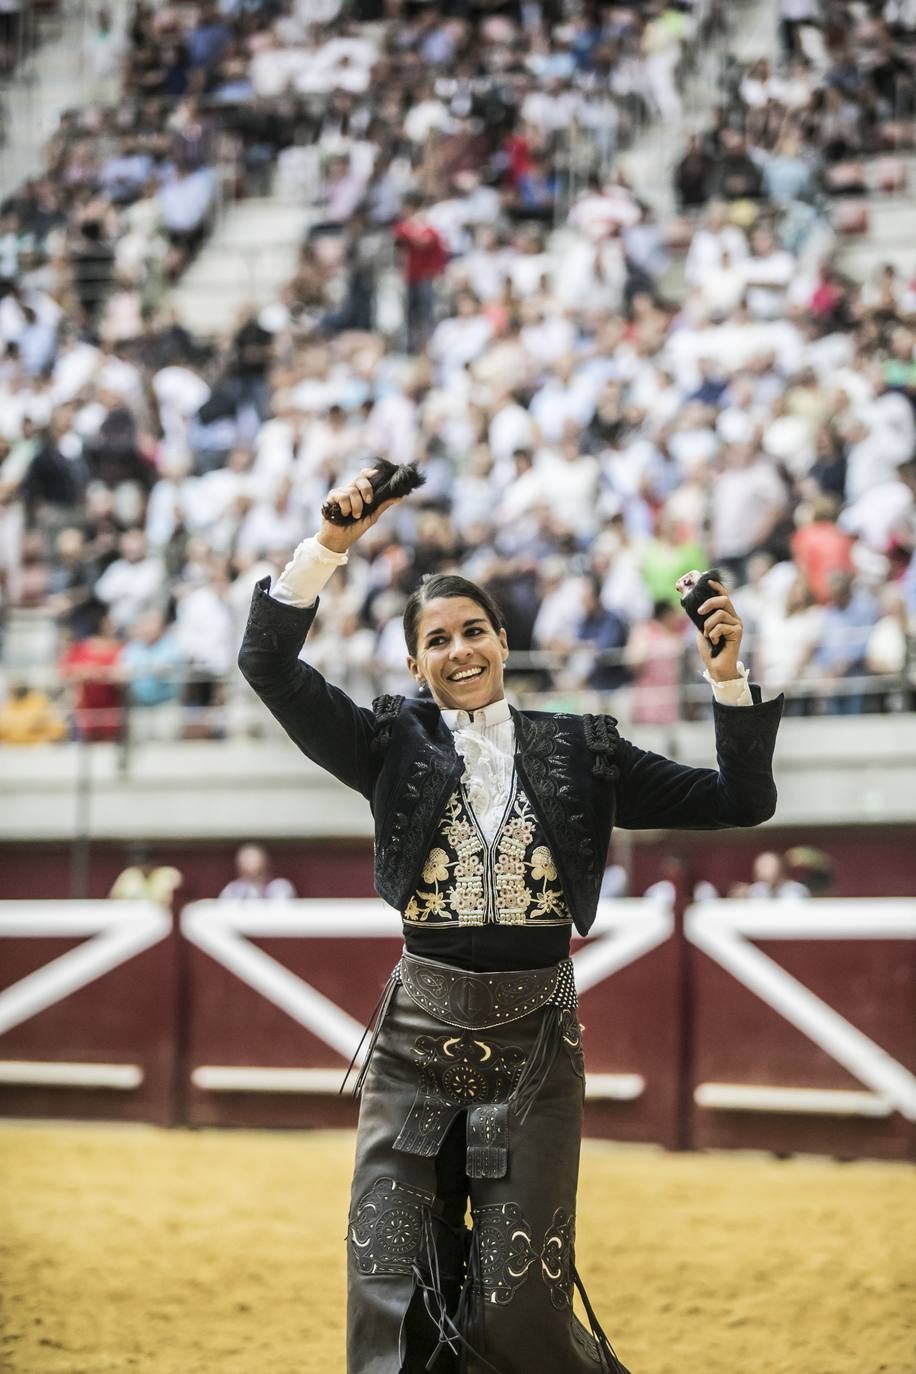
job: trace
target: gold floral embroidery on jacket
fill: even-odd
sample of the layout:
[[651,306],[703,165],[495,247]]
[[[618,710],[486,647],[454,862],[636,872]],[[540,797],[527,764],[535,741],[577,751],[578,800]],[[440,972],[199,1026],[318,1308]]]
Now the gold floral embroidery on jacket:
[[404,920],[419,924],[479,926],[492,922],[511,925],[566,924],[572,920],[549,847],[542,843],[535,816],[526,795],[517,788],[501,829],[489,848],[475,824],[461,789],[454,793],[447,806],[436,839],[422,870],[422,885],[403,911]]

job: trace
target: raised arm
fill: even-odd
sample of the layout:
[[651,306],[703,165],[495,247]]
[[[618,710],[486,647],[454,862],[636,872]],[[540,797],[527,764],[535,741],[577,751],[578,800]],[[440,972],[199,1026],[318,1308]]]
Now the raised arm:
[[726,706],[714,702],[717,769],[688,767],[620,740],[614,759],[619,768],[618,800],[616,823],[625,828],[660,828],[706,829],[755,826],[774,815],[777,797],[772,771],[772,759],[784,698],[760,702],[758,689],[753,688],[755,700],[751,706]]
[[[298,657],[318,608],[317,592],[351,546],[393,505],[392,501],[345,527],[323,521],[316,538],[304,541],[272,590],[268,578],[256,586],[238,660],[240,671],[298,748],[318,765],[370,799],[379,762],[373,747],[376,729],[372,711],[358,706],[343,691],[327,682],[321,674]],[[345,514],[361,517],[364,504],[371,500],[372,490],[366,469],[349,483],[329,494]]]
[[[758,689],[746,686],[746,674],[738,659],[743,626],[723,585],[712,583],[717,594],[698,608],[701,614],[708,614],[703,633],[697,633],[697,646],[714,694],[717,769],[692,768],[643,750],[622,739],[614,756],[619,769],[617,824],[625,828],[669,828],[706,829],[753,826],[773,816],[776,804],[776,790],[772,772],[772,759],[784,698],[763,703]],[[711,647],[721,640],[724,646],[714,658]]]

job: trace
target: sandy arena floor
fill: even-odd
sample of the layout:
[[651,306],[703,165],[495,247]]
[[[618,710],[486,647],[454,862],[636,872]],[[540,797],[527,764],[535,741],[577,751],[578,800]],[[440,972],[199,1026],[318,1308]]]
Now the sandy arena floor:
[[[187,1133],[151,1129],[22,1125],[0,1129],[0,1370],[23,1374],[341,1374],[345,1211],[352,1145],[350,1134]],[[621,1356],[636,1374],[911,1374],[916,1370],[916,1215],[912,1172],[903,1167],[733,1155],[679,1156],[589,1142],[585,1148],[580,1202],[578,1258],[593,1300]]]

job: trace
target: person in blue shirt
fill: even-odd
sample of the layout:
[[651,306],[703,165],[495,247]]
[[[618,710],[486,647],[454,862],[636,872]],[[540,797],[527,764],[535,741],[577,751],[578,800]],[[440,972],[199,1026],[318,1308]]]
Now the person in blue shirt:
[[865,673],[865,655],[869,633],[877,619],[877,609],[871,597],[856,587],[852,575],[836,571],[828,580],[830,600],[825,608],[819,642],[812,659],[817,677],[835,680],[836,686],[826,688],[826,707],[830,714],[859,714],[864,711],[865,699],[861,690],[846,691],[842,679],[859,677]]
[[129,687],[130,700],[138,707],[156,707],[179,699],[186,662],[184,653],[176,637],[166,625],[164,615],[159,610],[151,610],[139,617],[132,630],[132,637],[122,650],[121,661]]

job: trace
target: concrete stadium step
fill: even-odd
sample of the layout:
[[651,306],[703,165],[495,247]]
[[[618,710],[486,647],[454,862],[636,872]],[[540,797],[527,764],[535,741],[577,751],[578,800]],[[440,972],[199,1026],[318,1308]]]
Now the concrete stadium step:
[[32,681],[46,673],[53,678],[58,648],[58,629],[53,615],[42,608],[31,609],[13,608],[7,614],[3,637],[1,662],[4,673],[12,678],[22,674]]
[[213,240],[229,245],[264,247],[266,242],[271,246],[282,243],[299,244],[311,215],[310,208],[275,197],[261,197],[244,200],[231,205]]
[[914,265],[913,247],[901,241],[893,244],[876,244],[867,237],[842,244],[840,250],[840,262],[842,269],[854,279],[861,281],[873,276],[884,264],[892,264],[903,278],[912,276]]
[[233,324],[242,309],[249,305],[262,306],[277,299],[287,281],[293,276],[300,247],[314,214],[310,207],[270,195],[231,204],[213,234],[172,293],[172,302],[180,320],[194,333],[208,335],[221,333]]
[[[44,145],[57,128],[62,112],[86,105],[91,93],[91,72],[85,53],[86,39],[94,22],[96,7],[82,4],[62,4],[55,18],[54,32],[45,31],[43,40],[35,51],[26,54],[15,73],[0,84],[0,101],[6,116],[5,140],[0,137],[0,199],[10,193],[27,177],[40,174],[44,168]],[[127,8],[126,0],[115,0],[106,7],[116,20]]]
[[869,227],[868,240],[875,245],[895,245],[908,246],[912,256],[916,223],[916,205],[909,195],[892,200],[870,197],[868,201],[869,211]]

